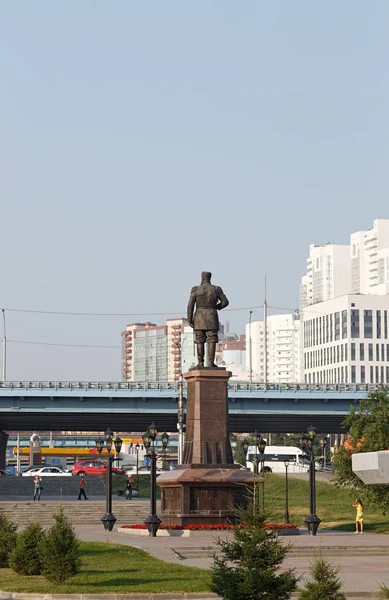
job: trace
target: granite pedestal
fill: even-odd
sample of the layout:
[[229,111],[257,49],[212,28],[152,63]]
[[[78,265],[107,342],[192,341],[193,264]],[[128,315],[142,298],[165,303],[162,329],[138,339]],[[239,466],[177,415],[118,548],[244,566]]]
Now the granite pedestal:
[[263,478],[255,477],[250,471],[241,469],[239,465],[234,465],[232,452],[229,439],[228,416],[228,383],[231,373],[222,368],[194,370],[184,374],[187,385],[186,436],[184,451],[184,464],[177,467],[175,471],[165,472],[158,477],[157,482],[161,489],[162,504],[161,517],[164,524],[175,525],[185,525],[191,523],[232,523],[236,521],[236,509],[245,505],[255,482],[264,482]]

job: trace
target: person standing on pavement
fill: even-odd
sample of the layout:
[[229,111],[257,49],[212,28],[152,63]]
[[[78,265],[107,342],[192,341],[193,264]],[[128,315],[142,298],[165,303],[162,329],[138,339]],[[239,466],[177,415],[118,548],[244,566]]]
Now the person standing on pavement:
[[362,502],[358,497],[353,504],[354,509],[355,507],[357,512],[356,517],[356,529],[355,533],[358,533],[358,523],[360,527],[360,533],[362,534],[363,533],[364,513],[364,506]]
[[78,500],[81,500],[82,495],[86,501],[87,500],[90,498],[86,497],[85,490],[85,478],[83,474],[80,478],[79,489],[79,493]]
[[42,483],[42,478],[37,475],[35,475],[34,478],[34,494],[33,499],[34,497],[34,502],[37,501],[35,500],[40,501],[41,494],[42,488],[43,490]]
[[126,482],[126,493],[125,491],[126,499],[128,500],[132,500],[132,477],[133,476],[129,475]]

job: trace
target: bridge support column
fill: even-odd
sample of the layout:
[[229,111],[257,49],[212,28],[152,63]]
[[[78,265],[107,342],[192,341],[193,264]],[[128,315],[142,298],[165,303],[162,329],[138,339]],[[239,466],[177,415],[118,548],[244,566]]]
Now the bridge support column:
[[7,433],[5,432],[0,430],[0,469],[4,470],[6,466],[6,450],[8,438],[9,437]]

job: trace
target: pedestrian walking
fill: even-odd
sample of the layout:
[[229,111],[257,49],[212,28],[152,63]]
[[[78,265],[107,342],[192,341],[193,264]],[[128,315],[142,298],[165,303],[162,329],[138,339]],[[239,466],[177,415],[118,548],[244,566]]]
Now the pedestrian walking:
[[78,500],[81,500],[82,495],[86,501],[87,500],[90,498],[86,497],[85,490],[85,478],[83,474],[80,478],[79,489],[79,493]]
[[[353,504],[352,506],[356,509],[357,513],[356,514],[356,529],[355,533],[359,533],[359,528],[360,526],[360,534],[364,533],[363,532],[364,514],[364,506],[362,502],[358,497]],[[359,523],[359,527],[358,526]]]
[[40,476],[36,475],[34,477],[34,494],[33,499],[34,497],[34,503],[36,500],[40,502],[41,492],[43,489],[42,483],[42,479]]
[[133,476],[129,475],[126,482],[126,493],[125,491],[126,499],[128,500],[132,500],[132,477]]

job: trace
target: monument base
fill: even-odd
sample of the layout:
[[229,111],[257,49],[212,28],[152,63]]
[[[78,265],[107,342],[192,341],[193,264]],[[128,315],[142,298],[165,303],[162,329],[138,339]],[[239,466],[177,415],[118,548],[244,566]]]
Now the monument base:
[[197,468],[188,468],[184,465],[176,470],[163,473],[158,477],[157,482],[161,490],[162,503],[160,516],[164,525],[212,524],[233,523],[237,522],[237,509],[245,507],[251,498],[254,483],[262,483],[264,479],[253,475],[250,471],[243,470],[230,465],[225,468],[210,465]]

